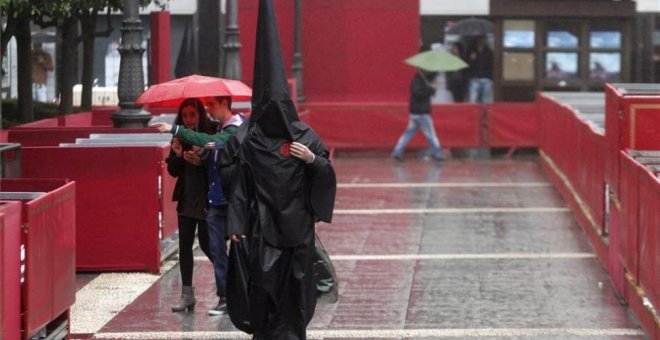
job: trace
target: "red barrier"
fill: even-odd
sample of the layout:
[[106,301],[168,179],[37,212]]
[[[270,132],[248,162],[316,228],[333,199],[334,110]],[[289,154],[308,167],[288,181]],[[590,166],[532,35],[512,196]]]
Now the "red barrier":
[[550,175],[553,182],[573,209],[579,222],[588,234],[601,261],[607,266],[609,256],[607,246],[603,238],[605,234],[604,228],[605,182],[604,176],[605,152],[605,140],[603,135],[594,129],[592,125],[581,119],[572,109],[553,100],[539,93],[537,102],[541,123],[541,135],[542,163]]
[[618,181],[619,151],[625,149],[648,150],[660,150],[660,106],[659,93],[654,94],[649,92],[645,94],[635,93],[629,93],[610,84],[606,84],[605,90],[606,94],[606,125],[608,144],[606,169],[607,173],[607,180],[615,195],[619,194],[620,185]]
[[639,228],[638,232],[639,266],[639,279],[640,285],[653,305],[657,308],[660,304],[660,218],[658,218],[658,209],[660,206],[660,180],[655,176],[643,168],[639,168],[639,196],[638,200],[639,208],[639,214],[638,218]]
[[119,129],[111,127],[59,127],[61,128],[25,129],[10,129],[8,132],[8,142],[19,143],[24,147],[31,146],[57,146],[61,143],[75,143],[76,138],[88,138],[91,133],[103,133],[107,134],[116,133],[154,133],[158,131],[154,128],[134,129]]
[[1,179],[0,189],[3,193],[12,192],[28,192],[43,193],[35,199],[23,200],[21,219],[23,244],[25,249],[25,266],[22,293],[22,319],[23,339],[29,339],[53,321],[65,315],[75,300],[75,183],[66,180],[12,179]]
[[536,108],[536,103],[495,103],[487,105],[488,133],[488,145],[492,147],[536,147],[540,145],[539,132],[539,117]]
[[[599,257],[606,267],[614,285],[638,317],[642,325],[652,339],[658,338],[658,323],[652,311],[660,306],[658,299],[659,276],[658,267],[660,239],[658,235],[659,224],[658,211],[660,204],[660,184],[657,177],[629,156],[625,150],[635,147],[651,150],[660,150],[660,134],[658,130],[660,119],[660,96],[619,93],[608,84],[606,99],[606,132],[605,137],[566,106],[544,96],[541,92],[537,97],[537,106],[541,120],[541,148],[542,162],[553,182],[562,193],[575,213],[578,221],[586,231]],[[609,221],[605,220],[605,182],[610,185],[610,202]],[[603,228],[609,224],[609,231]]]
[[633,276],[636,281],[639,281],[639,269],[638,265],[639,257],[639,246],[638,242],[639,228],[638,218],[639,204],[639,175],[641,166],[624,152],[620,152],[620,162],[619,171],[620,181],[619,195],[621,210],[620,208],[621,223],[617,231],[618,239],[619,255],[626,270]]
[[[177,221],[171,201],[173,185],[169,179],[161,180],[169,175],[164,169],[164,160],[170,147],[134,147],[83,147],[79,148],[33,147],[23,148],[23,173],[25,177],[38,178],[68,178],[76,181],[78,189],[76,217],[77,221],[76,262],[78,271],[131,270],[145,270],[158,273],[160,263],[159,217],[162,212],[162,238],[176,230]],[[159,176],[162,184],[162,192],[159,187]]]
[[[406,103],[385,104],[381,103],[307,103],[306,107],[310,112],[305,121],[311,125],[322,137],[327,144],[342,149],[370,149],[387,150],[392,149],[408,123],[408,108]],[[433,106],[433,118],[438,137],[443,147],[481,147],[481,119],[483,112],[483,106],[476,104],[438,104]],[[427,146],[421,132],[409,142],[409,148],[419,148]]]
[[0,266],[2,269],[0,271],[0,339],[19,339],[21,327],[21,287],[20,283],[21,275],[20,250],[22,229],[21,228],[21,204],[18,202],[10,202],[0,201],[0,222]]

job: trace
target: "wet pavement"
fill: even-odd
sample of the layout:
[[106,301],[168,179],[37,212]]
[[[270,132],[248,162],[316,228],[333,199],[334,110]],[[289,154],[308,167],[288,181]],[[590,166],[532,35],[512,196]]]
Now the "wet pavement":
[[[309,339],[645,339],[643,333],[627,308],[620,304],[603,269],[588,244],[586,237],[559,195],[546,179],[537,163],[529,160],[450,160],[441,164],[413,159],[398,164],[384,157],[339,156],[334,163],[339,182],[334,223],[319,225],[318,233],[333,259],[340,280],[339,301],[334,304],[319,304],[309,330]],[[179,271],[175,260],[165,262],[160,275],[136,273],[122,274],[80,275],[77,302],[72,311],[72,338],[133,339],[229,339],[250,337],[234,329],[227,316],[208,316],[206,312],[216,304],[211,264],[197,250],[194,274],[197,302],[195,311],[190,313],[172,313],[169,307],[178,300],[180,292]]]

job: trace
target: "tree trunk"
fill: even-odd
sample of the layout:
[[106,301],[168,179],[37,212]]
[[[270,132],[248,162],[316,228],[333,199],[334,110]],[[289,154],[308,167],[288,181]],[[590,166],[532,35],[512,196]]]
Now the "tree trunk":
[[32,83],[31,46],[31,37],[30,20],[27,18],[17,18],[15,35],[17,46],[17,71],[21,76],[17,77],[18,101],[18,109],[20,113],[20,119],[23,124],[34,120],[33,105]]
[[73,87],[75,83],[77,58],[77,44],[76,40],[77,36],[77,20],[70,18],[65,20],[61,28],[62,36],[62,60],[60,73],[62,76],[60,91],[60,108],[59,112],[61,115],[73,113]]
[[94,80],[93,76],[94,51],[97,16],[96,10],[81,17],[81,21],[83,41],[83,52],[82,77],[81,112],[91,111],[92,107],[93,85]]

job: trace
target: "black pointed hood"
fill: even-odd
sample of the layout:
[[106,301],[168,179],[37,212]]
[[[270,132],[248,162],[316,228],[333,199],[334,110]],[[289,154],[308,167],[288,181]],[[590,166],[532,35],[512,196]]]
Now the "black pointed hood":
[[259,6],[255,52],[254,77],[251,115],[249,121],[249,127],[259,126],[266,136],[290,140],[294,140],[299,130],[291,124],[300,120],[291,99],[282,55],[276,18],[272,0],[259,0]]

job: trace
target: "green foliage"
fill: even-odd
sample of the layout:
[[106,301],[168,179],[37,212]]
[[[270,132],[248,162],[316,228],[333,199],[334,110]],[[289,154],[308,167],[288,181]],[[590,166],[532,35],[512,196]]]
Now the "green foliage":
[[[2,127],[7,128],[28,122],[22,122],[20,118],[20,114],[18,111],[18,104],[16,98],[2,99]],[[37,102],[33,102],[34,118],[37,120],[56,117],[59,115],[59,105],[57,104]],[[74,107],[74,112],[78,112],[80,111],[79,107]]]

